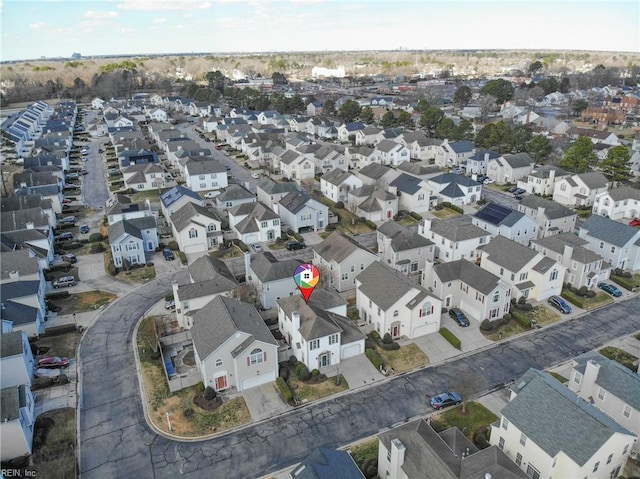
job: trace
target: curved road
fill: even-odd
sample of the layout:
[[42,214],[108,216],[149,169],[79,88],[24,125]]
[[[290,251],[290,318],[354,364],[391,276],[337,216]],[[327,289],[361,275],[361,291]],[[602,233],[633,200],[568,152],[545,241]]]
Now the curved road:
[[340,397],[292,411],[286,415],[202,442],[175,442],[155,434],[145,423],[139,392],[132,342],[132,333],[138,319],[170,289],[170,277],[164,277],[150,284],[142,286],[112,304],[87,331],[80,347],[81,377],[80,441],[81,445],[80,472],[83,478],[175,478],[181,475],[191,478],[253,478],[278,470],[300,461],[315,447],[337,447],[374,434],[380,430],[430,412],[424,395],[432,395],[455,382],[455,378],[465,371],[472,371],[485,383],[477,392],[513,381],[529,367],[544,368],[560,363],[584,351],[599,347],[615,339],[640,330],[640,298],[636,297],[573,320],[563,321],[525,337],[511,340],[447,362],[404,375]]

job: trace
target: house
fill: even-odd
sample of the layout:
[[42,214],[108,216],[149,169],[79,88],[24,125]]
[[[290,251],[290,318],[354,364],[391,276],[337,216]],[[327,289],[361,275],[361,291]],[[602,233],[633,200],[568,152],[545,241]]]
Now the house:
[[554,166],[546,165],[542,165],[534,170],[525,177],[517,182],[517,187],[523,189],[530,194],[537,194],[543,196],[552,196],[557,181],[562,178],[570,175],[571,174],[562,169]]
[[456,427],[437,433],[423,417],[378,434],[378,477],[390,479],[468,479],[474,478],[526,479],[530,478],[496,445],[481,450]]
[[197,193],[182,185],[176,185],[160,195],[161,208],[163,215],[166,219],[169,219],[173,213],[177,211],[187,204],[192,203],[198,206],[204,206],[204,201]]
[[481,198],[482,189],[482,185],[476,181],[468,177],[459,174],[449,173],[445,173],[430,178],[426,180],[427,188],[431,191],[431,195],[437,196],[439,202],[449,202],[454,205],[459,206],[473,204]]
[[42,280],[39,279],[35,280],[20,280],[8,282],[4,282],[0,284],[0,296],[2,299],[2,307],[0,310],[0,317],[2,321],[11,323],[13,330],[26,332],[29,337],[38,336],[43,332],[45,318],[48,312],[45,297],[45,287]]
[[404,162],[399,165],[397,169],[398,171],[406,173],[419,178],[423,180],[436,176],[443,173],[443,169],[437,166],[429,165],[424,163]]
[[459,166],[466,161],[473,155],[475,150],[473,143],[469,141],[460,141],[449,143],[446,139],[439,145],[435,159],[435,164],[441,167],[450,167],[448,168]]
[[306,112],[308,116],[313,116],[322,115],[323,113],[323,102],[321,101],[313,101],[315,102],[310,102],[308,103],[306,108]]
[[148,113],[149,119],[152,121],[166,123],[169,121],[169,117],[167,113],[164,109],[159,108],[155,108]]
[[217,160],[206,157],[202,159],[195,159],[191,158],[184,163],[184,175],[186,182],[186,186],[193,191],[202,191],[217,190],[228,187],[228,180],[226,168]]
[[361,318],[373,327],[382,336],[388,333],[394,338],[405,337],[410,339],[439,331],[442,305],[442,301],[428,292],[425,288],[415,283],[399,272],[379,262],[374,261],[356,277],[356,306]]
[[240,392],[275,381],[278,374],[278,344],[253,305],[223,296],[217,296],[193,315],[193,325],[191,329],[196,363],[201,373],[203,383],[219,392],[230,390]]
[[542,301],[553,295],[560,295],[562,288],[566,268],[551,258],[505,237],[498,235],[491,240],[481,251],[481,257],[480,266],[484,269],[501,278],[512,289],[511,296],[517,300],[521,297],[535,301]]
[[272,253],[268,252],[262,252],[253,254],[245,253],[244,257],[247,282],[255,289],[257,298],[263,309],[271,309],[279,298],[291,296],[295,294],[300,294],[293,277],[295,270],[302,262],[302,260],[293,258],[280,261],[274,257]]
[[528,195],[522,200],[518,206],[518,210],[534,220],[538,226],[538,238],[548,237],[555,234],[573,232],[575,227],[577,216],[576,212],[554,201],[534,195]]
[[188,202],[170,216],[170,222],[174,238],[178,244],[181,251],[187,254],[203,254],[219,245],[222,240],[222,233],[221,220],[218,215],[204,207],[192,202]]
[[458,307],[470,318],[480,322],[486,319],[492,321],[501,318],[509,312],[511,296],[511,287],[504,281],[494,274],[465,259],[431,265],[425,270],[425,280],[423,284],[429,287],[437,297],[442,298],[444,308]]
[[157,154],[155,151],[144,149],[139,149],[137,150],[129,150],[123,151],[118,154],[119,167],[122,169],[132,165],[138,164],[142,164],[151,163],[159,164],[159,159]]
[[337,291],[342,292],[355,289],[356,276],[365,269],[368,265],[377,260],[377,256],[366,249],[351,238],[343,235],[338,232],[334,232],[318,245],[314,247],[314,257],[313,264],[317,266],[320,270],[322,275],[327,277],[327,281],[328,285],[333,286]]
[[389,183],[389,191],[395,191],[398,197],[398,210],[403,211],[421,213],[429,210],[430,198],[430,192],[425,188],[423,180],[419,178],[406,173],[401,173],[398,177]]
[[626,225],[598,215],[593,215],[579,227],[578,234],[580,238],[585,239],[589,244],[584,246],[600,255],[615,268],[634,271],[640,269],[640,229]]
[[486,175],[489,161],[499,158],[499,154],[493,151],[484,149],[480,149],[466,160],[466,167],[463,163],[466,175]]
[[361,122],[353,122],[349,123],[343,124],[338,127],[338,139],[342,142],[349,142],[352,138],[355,139],[357,132],[364,129],[365,125]]
[[[510,401],[502,410],[500,421],[491,425],[490,443],[499,447],[530,477],[558,478],[579,477],[602,479],[618,477],[637,438],[633,433],[619,425],[611,418],[600,411],[547,373],[530,368],[523,376],[516,380],[512,389]],[[589,439],[577,441],[577,437]]]
[[530,241],[537,238],[538,234],[537,229],[537,223],[532,219],[523,213],[495,203],[489,202],[472,216],[472,223],[488,232],[494,237],[497,235],[501,235],[528,247]]
[[376,163],[372,163],[360,169],[356,174],[361,180],[364,185],[376,185],[382,187],[384,187],[394,180],[398,174],[395,170],[387,166]]
[[396,167],[401,163],[410,161],[410,150],[401,143],[386,139],[384,139],[375,146],[374,152],[374,156],[381,164]]
[[335,202],[342,201],[344,204],[348,199],[348,191],[361,187],[364,184],[362,180],[351,172],[336,168],[336,169],[322,176],[320,180],[321,191],[324,196]]
[[128,166],[122,170],[124,183],[127,188],[132,188],[140,191],[145,190],[159,189],[164,184],[162,167],[154,163],[144,163]]
[[293,150],[287,150],[280,156],[278,166],[281,176],[294,180],[299,184],[304,181],[313,179],[315,175],[315,166],[313,161],[297,151]]
[[300,293],[292,296],[278,299],[278,321],[280,330],[284,336],[286,343],[292,347],[291,352],[297,359],[305,364],[310,371],[316,369],[320,370],[333,365],[339,365],[341,361],[365,353],[365,334],[349,319],[343,315],[321,309],[306,303]]
[[[571,362],[572,367],[568,384],[568,388],[584,400],[589,402],[598,409],[614,419],[618,424],[636,435],[640,434],[640,376],[636,374],[617,361],[606,358],[596,351],[590,351],[574,358]],[[637,452],[639,445],[637,440],[633,447]]]
[[202,308],[218,295],[231,296],[240,286],[224,261],[212,257],[208,255],[203,255],[195,260],[188,266],[189,282],[183,284],[173,281],[172,286],[173,295],[176,307],[176,315],[179,326],[188,329],[193,326],[193,314]]
[[553,196],[553,200],[566,206],[580,206],[589,207],[593,205],[596,196],[607,191],[609,187],[609,181],[600,171],[592,171],[564,177],[557,181],[554,187]]
[[616,188],[597,194],[594,199],[593,213],[615,220],[628,219],[632,219],[640,216],[640,190],[627,186]]
[[430,240],[422,236],[415,231],[405,227],[394,221],[387,221],[380,226],[377,230],[377,240],[379,261],[405,274],[418,274],[424,270],[427,262],[433,262],[435,252],[434,243]]
[[610,276],[611,268],[601,255],[586,248],[588,242],[572,233],[562,233],[533,241],[530,247],[542,254],[556,260],[567,269],[563,283],[568,283],[577,288],[584,286],[593,290],[599,282],[606,281]]
[[243,203],[228,209],[229,219],[229,226],[238,236],[238,238],[246,244],[267,241],[274,241],[281,233],[280,219],[278,215],[271,210],[265,205],[259,202],[253,202],[249,203]]
[[147,264],[145,253],[151,253],[157,248],[159,241],[157,230],[156,220],[154,216],[146,216],[144,217],[120,220],[108,226],[109,238],[112,254],[113,262],[116,268],[124,267],[128,269],[128,265]]
[[433,242],[435,246],[434,251],[434,258],[444,262],[453,261],[466,258],[473,260],[480,257],[480,247],[489,243],[492,234],[473,224],[470,217],[462,217],[453,220],[425,219],[419,226],[418,233]]
[[257,201],[256,195],[240,185],[236,184],[231,184],[215,198],[216,202],[216,207],[220,210],[226,210],[243,204],[254,203]]
[[257,200],[268,206],[273,210],[276,211],[276,206],[278,202],[290,193],[299,191],[299,186],[294,182],[276,182],[269,178],[266,177],[259,180],[256,187],[257,191]]
[[33,432],[35,421],[35,397],[28,383],[3,387],[0,391],[0,440],[3,446],[0,453],[0,460],[5,461],[25,456],[29,456],[32,452]]
[[442,140],[429,138],[422,132],[416,131],[405,131],[398,140],[410,149],[410,159],[432,162],[434,162],[438,151],[438,147],[443,143]]
[[9,332],[0,334],[0,389],[22,384],[31,385],[34,377],[35,362],[26,331],[16,330]]
[[96,96],[91,102],[91,108],[95,110],[101,110],[103,109],[106,102],[100,98]]
[[504,155],[497,158],[490,159],[487,164],[487,176],[499,184],[513,184],[530,174],[533,169],[534,162],[527,153],[517,153]]
[[37,258],[40,269],[48,269],[54,258],[54,244],[53,235],[51,229],[47,231],[42,231],[35,229],[24,228],[12,231],[0,231],[0,251],[5,252],[9,252],[19,250],[27,250],[33,257]]
[[570,138],[575,140],[582,136],[587,137],[595,144],[600,143],[606,144],[612,146],[616,146],[620,144],[619,139],[616,134],[608,131],[574,127],[567,130],[566,135]]
[[376,144],[378,135],[383,129],[373,126],[366,126],[366,127],[356,132],[355,139],[355,145],[362,146],[373,146]]
[[390,192],[383,188],[372,185],[364,185],[361,187],[350,191],[348,195],[347,204],[348,209],[353,212],[359,217],[363,217],[369,221],[378,222],[386,221],[391,219],[398,213],[398,198],[396,194]]
[[322,231],[328,223],[329,209],[327,206],[312,198],[306,192],[300,191],[292,191],[287,195],[276,203],[276,213],[280,216],[282,223],[296,232],[300,232],[301,228],[306,228],[316,231]]
[[356,464],[354,460],[348,452],[321,447],[314,451],[298,466],[293,469],[289,474],[289,479],[317,479],[330,478],[353,479],[365,479],[365,477]]
[[[367,146],[354,147],[350,146],[345,149],[345,153],[349,159],[349,169],[360,169],[371,164],[376,162],[375,150]],[[401,165],[407,164],[407,162],[401,163]]]

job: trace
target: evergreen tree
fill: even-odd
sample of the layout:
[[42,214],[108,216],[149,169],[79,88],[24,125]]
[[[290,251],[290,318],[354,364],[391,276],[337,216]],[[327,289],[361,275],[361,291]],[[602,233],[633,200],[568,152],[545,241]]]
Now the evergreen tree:
[[630,161],[630,154],[628,148],[622,145],[620,145],[613,148],[609,151],[606,159],[601,162],[600,166],[604,175],[616,185],[622,182],[626,182],[631,178]]

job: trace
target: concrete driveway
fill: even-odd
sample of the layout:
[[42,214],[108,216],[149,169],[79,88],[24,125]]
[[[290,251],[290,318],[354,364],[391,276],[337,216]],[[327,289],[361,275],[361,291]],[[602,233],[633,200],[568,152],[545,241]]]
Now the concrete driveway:
[[251,414],[252,420],[254,423],[286,412],[294,408],[285,403],[274,382],[260,386],[248,389],[242,392],[246,404]]
[[[350,358],[341,361],[337,370],[346,380],[349,386],[350,391],[373,383],[380,380],[384,377],[373,365],[369,359],[363,354]],[[322,371],[329,376],[336,375],[336,366],[330,366],[328,371]]]

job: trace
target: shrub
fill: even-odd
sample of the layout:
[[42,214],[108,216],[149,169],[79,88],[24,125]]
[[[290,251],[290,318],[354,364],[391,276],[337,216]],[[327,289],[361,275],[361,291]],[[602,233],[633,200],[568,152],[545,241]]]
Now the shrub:
[[297,362],[295,368],[296,373],[299,377],[301,374],[301,372],[303,368],[306,368],[305,364],[301,362]]
[[494,323],[492,322],[488,319],[484,319],[481,323],[480,325],[480,329],[483,331],[491,331],[494,327]]
[[204,384],[201,380],[196,386],[196,390],[201,393],[204,392],[205,388]]
[[474,443],[481,449],[484,449],[490,446],[490,444],[484,432],[480,431],[479,431],[474,434],[473,439]]
[[293,394],[289,387],[285,381],[285,380],[280,377],[279,377],[277,378],[276,379],[276,384],[278,387],[285,400],[285,401],[290,402],[293,400]]
[[460,339],[455,336],[451,331],[444,327],[442,327],[439,332],[451,345],[458,349],[461,349],[461,343]]
[[444,207],[450,208],[453,205],[449,202],[443,202],[442,205]]
[[326,225],[325,230],[328,231],[335,231],[337,228],[336,224],[333,223],[331,224]]
[[152,351],[150,355],[150,358],[155,361],[156,360],[160,359],[161,355],[161,352],[158,350],[154,351]]
[[375,348],[375,343],[370,337],[366,337],[365,342],[365,349],[371,349]]
[[366,349],[365,354],[374,366],[375,368],[379,370],[384,369],[384,363],[383,359],[378,352],[373,349]]
[[445,207],[441,204],[437,204],[434,209],[438,211],[442,210]]
[[370,229],[375,230],[377,229],[377,225],[373,222],[367,219],[365,219],[364,222],[364,224],[370,228]]
[[318,369],[314,369],[311,371],[311,375],[314,376],[318,376],[320,373]]
[[409,215],[413,218],[419,221],[422,220],[422,216],[419,214],[414,212],[410,212]]
[[177,256],[180,258],[181,264],[186,265],[187,263],[187,258],[184,252],[180,251],[177,251]]
[[102,234],[100,233],[94,233],[90,235],[89,240],[90,243],[94,243],[103,241],[104,238]]
[[527,329],[530,328],[530,320],[527,315],[521,312],[516,310],[517,311],[512,311],[511,315],[522,327]]
[[634,281],[630,281],[626,278],[620,276],[616,276],[612,275],[610,277],[611,280],[624,288],[630,291],[633,291],[635,287]]
[[454,205],[450,205],[452,206],[449,206],[450,209],[461,214],[465,213],[464,212],[462,208],[458,206]]
[[176,251],[179,250],[179,246],[177,242],[174,240],[173,240],[168,243],[169,250],[170,248],[172,251]]
[[381,339],[379,334],[376,330],[372,330],[369,334],[369,336],[377,343],[378,341],[379,343]]
[[66,334],[75,331],[75,324],[65,324],[63,325],[53,326],[45,329],[45,336],[56,336]]
[[189,408],[186,408],[183,413],[185,417],[185,418],[189,419],[190,418],[194,415],[194,413],[193,409]]
[[391,337],[390,333],[387,332],[383,337],[382,342],[386,344],[390,344],[393,342],[393,338]]
[[104,245],[100,242],[96,242],[91,244],[89,252],[92,253],[100,253],[105,251],[105,249]]
[[581,286],[578,291],[578,295],[582,297],[586,297],[588,290],[589,289],[585,286]]
[[310,380],[309,379],[311,375],[307,367],[303,363],[303,366],[298,373],[298,377],[304,381]]
[[70,292],[66,290],[62,291],[56,291],[46,294],[46,299],[61,299],[66,298],[70,296]]
[[216,391],[211,387],[209,386],[205,389],[204,394],[204,398],[209,401],[214,400],[217,395]]
[[117,274],[117,270],[114,264],[112,263],[110,263],[107,267],[107,272],[108,272],[110,276],[116,276]]
[[399,343],[395,342],[391,342],[393,343],[381,343],[380,346],[382,349],[387,350],[396,350],[400,349],[400,347]]
[[297,356],[292,355],[288,360],[288,364],[291,366],[295,366],[296,365],[298,361],[296,357]]
[[338,209],[343,209],[344,207],[344,203],[341,201],[339,201],[335,203],[335,208]]
[[431,422],[431,426],[437,433],[445,431],[449,427],[446,425],[442,422],[436,419],[432,419]]
[[288,236],[294,236],[295,233],[294,230],[289,228],[286,232]]
[[280,372],[279,376],[284,380],[287,381],[289,378],[290,371],[289,370],[287,367],[282,367],[281,369],[280,367]]
[[583,309],[584,305],[584,304],[583,300],[572,291],[568,290],[562,290],[561,295],[563,298],[575,305]]
[[526,298],[523,296],[522,296],[518,299],[517,303],[521,305],[527,304],[526,303]]
[[592,290],[588,290],[586,296],[589,298],[594,298],[596,296],[596,292]]

